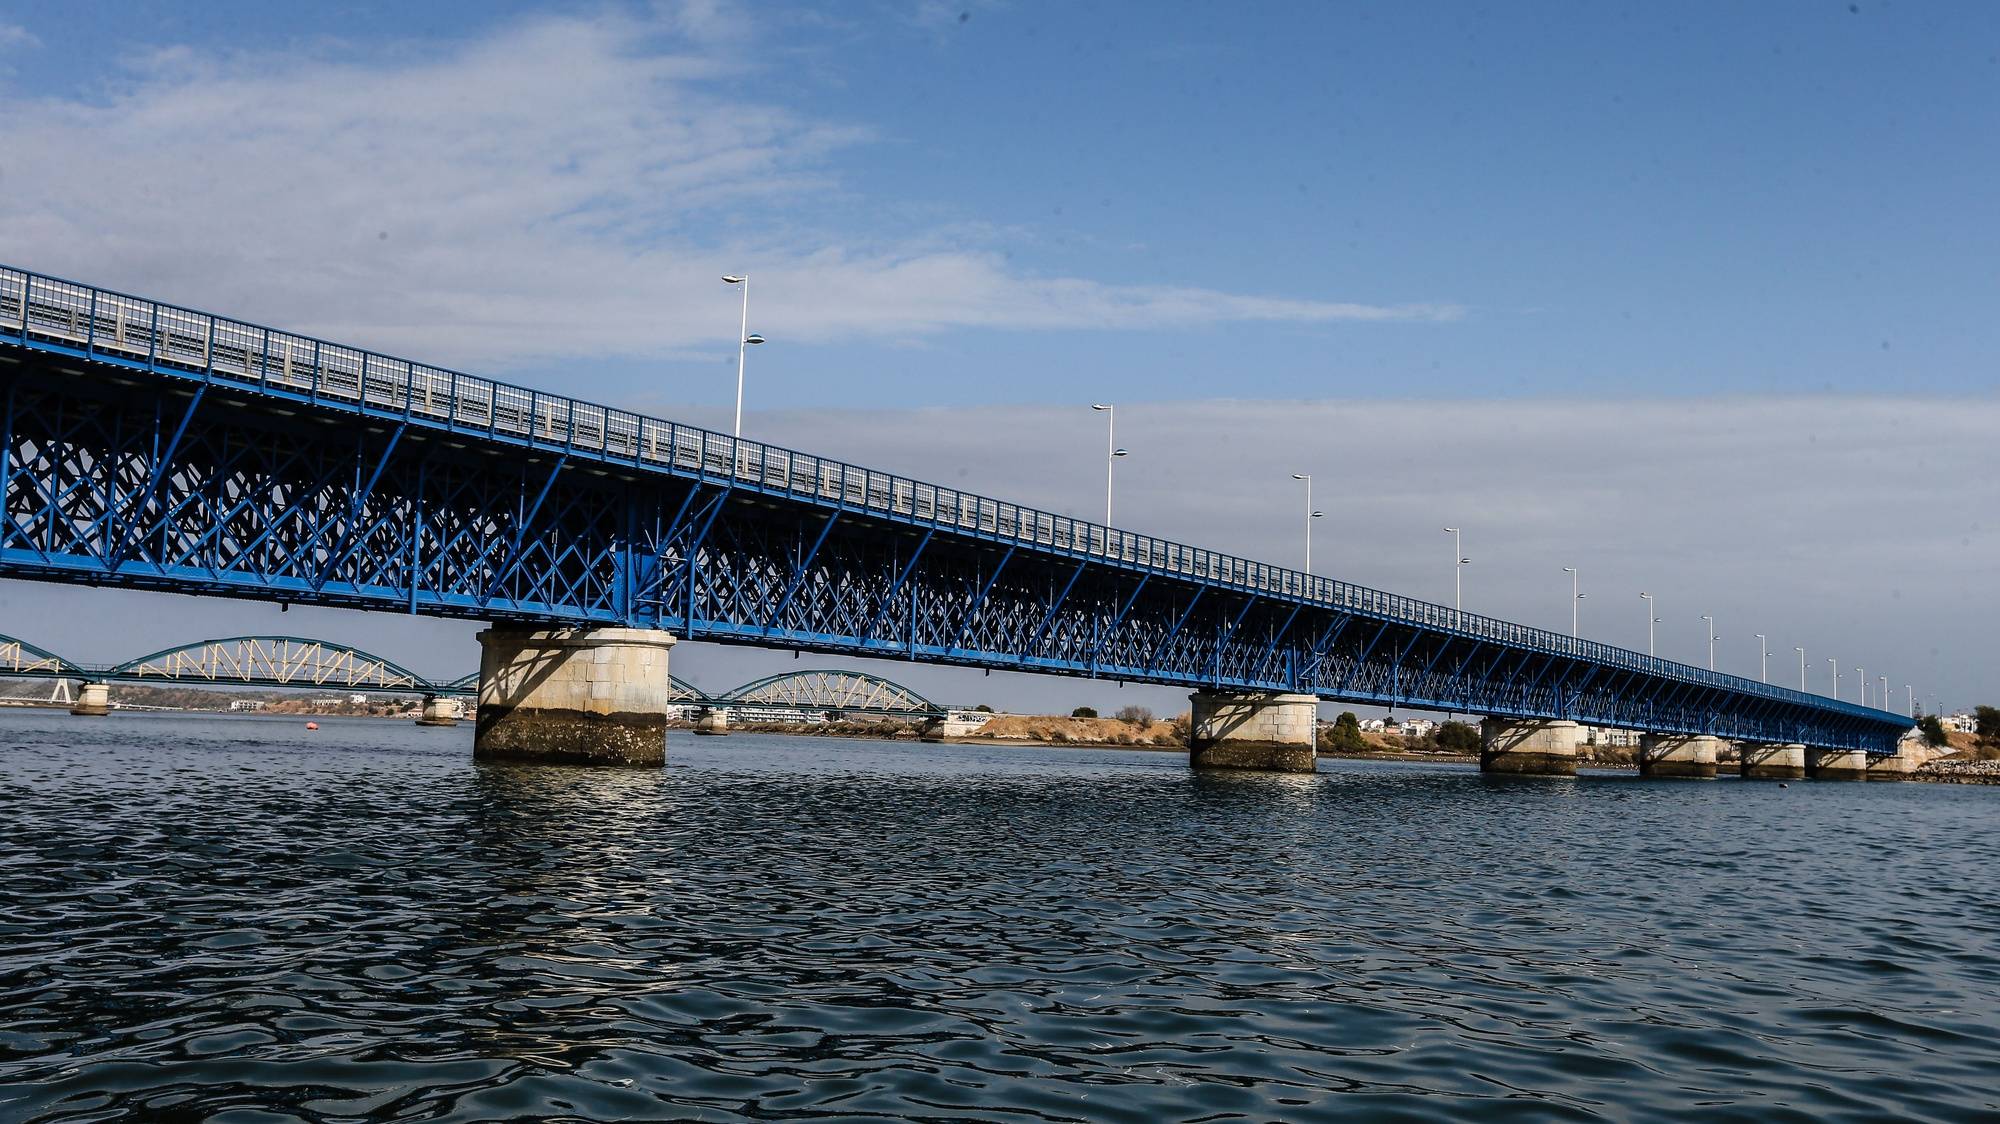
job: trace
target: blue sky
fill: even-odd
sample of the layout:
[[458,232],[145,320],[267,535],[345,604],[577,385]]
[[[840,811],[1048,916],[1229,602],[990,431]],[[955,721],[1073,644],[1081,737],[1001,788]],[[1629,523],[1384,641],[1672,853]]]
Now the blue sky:
[[[1823,648],[1848,647],[1970,698],[1992,681],[1983,639],[2000,628],[1974,560],[2000,550],[1995,357],[2000,354],[2000,6],[1941,3],[1225,5],[971,3],[731,4],[0,4],[0,259],[702,423],[726,424],[735,371],[736,296],[716,275],[753,275],[748,432],[1083,515],[1099,509],[1095,399],[1119,401],[1130,526],[1260,557],[1292,557],[1288,471],[1317,472],[1330,510],[1324,571],[1435,597],[1439,524],[1477,526],[1483,609],[1556,625],[1547,575],[1579,559],[1623,599],[1650,585]],[[407,642],[450,664],[464,636],[420,628]],[[1606,611],[1603,639],[1637,645],[1637,614]],[[82,608],[38,590],[52,622]]]

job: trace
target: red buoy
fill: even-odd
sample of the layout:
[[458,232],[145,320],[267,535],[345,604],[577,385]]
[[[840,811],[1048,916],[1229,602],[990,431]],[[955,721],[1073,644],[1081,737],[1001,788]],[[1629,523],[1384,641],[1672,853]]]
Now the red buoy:
[[319,728],[316,722],[312,722],[308,721],[305,728],[309,731],[315,731]]

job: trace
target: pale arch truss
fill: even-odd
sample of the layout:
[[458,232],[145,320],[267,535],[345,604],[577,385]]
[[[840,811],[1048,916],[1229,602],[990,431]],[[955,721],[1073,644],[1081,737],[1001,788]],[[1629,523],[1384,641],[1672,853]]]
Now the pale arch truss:
[[879,714],[939,714],[942,709],[903,685],[869,674],[848,670],[804,670],[773,676],[746,684],[719,701],[731,706],[786,708],[807,711],[861,712]]
[[65,659],[37,646],[13,637],[0,635],[0,674],[43,677],[59,675],[73,675],[78,673],[78,668]]
[[109,669],[108,677],[137,681],[222,682],[287,687],[333,687],[365,691],[436,691],[428,680],[388,660],[354,648],[307,638],[283,636],[243,636],[203,641],[157,652]]

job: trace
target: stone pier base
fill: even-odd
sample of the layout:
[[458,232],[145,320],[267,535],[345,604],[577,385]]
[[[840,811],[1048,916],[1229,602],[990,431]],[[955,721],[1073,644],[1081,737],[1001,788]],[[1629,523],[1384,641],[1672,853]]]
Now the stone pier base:
[[722,736],[729,733],[728,711],[717,706],[702,711],[692,728],[695,734],[709,736]]
[[1575,722],[1562,720],[1506,719],[1488,717],[1481,723],[1482,743],[1480,767],[1483,772],[1541,775],[1574,775],[1576,771],[1576,753],[1584,738],[1583,726]]
[[440,698],[436,696],[425,696],[421,714],[414,724],[419,726],[434,727],[450,727],[458,724],[460,712],[458,705],[453,701]]
[[77,716],[105,716],[109,714],[108,682],[89,682],[82,684],[76,699],[72,706],[70,713]]
[[1868,775],[1868,758],[1864,752],[1856,750],[1814,749],[1808,752],[1808,771],[1811,779],[1824,781],[1864,780]]
[[1199,769],[1232,769],[1310,773],[1316,771],[1317,697],[1310,694],[1197,692],[1191,695],[1190,766]]
[[1807,774],[1806,762],[1807,750],[1803,744],[1745,744],[1741,749],[1740,775],[1746,779],[1803,779]]
[[1728,744],[1724,739],[1705,735],[1648,735],[1641,736],[1639,756],[1639,772],[1642,777],[1703,779],[1716,777],[1718,753]]
[[1892,781],[1900,781],[1908,779],[1909,774],[1919,766],[1919,762],[1912,756],[1900,752],[1893,755],[1866,757],[1866,776],[1869,781],[1887,780]]
[[479,634],[482,652],[474,747],[475,759],[570,764],[659,766],[664,763],[666,719],[670,691],[668,653],[676,638],[666,631],[618,628],[540,629],[496,626]]

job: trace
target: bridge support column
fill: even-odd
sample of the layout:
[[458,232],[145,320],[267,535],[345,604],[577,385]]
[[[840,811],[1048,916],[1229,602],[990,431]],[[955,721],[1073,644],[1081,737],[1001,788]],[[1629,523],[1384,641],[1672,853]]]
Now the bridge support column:
[[1308,773],[1316,771],[1317,697],[1309,694],[1196,692],[1191,695],[1190,766],[1199,769],[1233,769]]
[[70,713],[77,716],[104,716],[109,714],[108,682],[85,682],[81,687]]
[[482,649],[474,748],[475,759],[549,763],[657,766],[664,764],[666,720],[670,692],[668,651],[676,638],[666,631],[619,628],[544,629],[495,626],[478,634]]
[[1481,722],[1482,744],[1480,767],[1482,772],[1534,775],[1574,775],[1576,771],[1576,753],[1584,738],[1584,729],[1578,722],[1563,720],[1507,719],[1488,717]]
[[1746,779],[1801,779],[1807,776],[1806,760],[1807,750],[1803,744],[1746,744],[1741,747],[1740,776]]
[[1866,776],[1869,781],[1885,780],[1896,781],[1906,780],[1908,776],[1920,764],[1913,755],[1905,753],[1900,748],[1897,754],[1882,756],[1867,756],[1866,761]]
[[694,725],[693,732],[699,735],[721,736],[729,733],[728,711],[721,707],[710,707],[702,711]]
[[430,727],[451,727],[457,724],[460,714],[459,707],[453,702],[431,694],[424,697],[421,715],[416,721],[415,725]]
[[1701,735],[1648,735],[1641,736],[1639,759],[1639,773],[1644,777],[1705,779],[1717,777],[1717,755],[1727,743],[1723,738]]
[[1808,775],[1816,781],[1842,781],[1863,780],[1868,776],[1867,755],[1860,750],[1812,749],[1808,751]]

